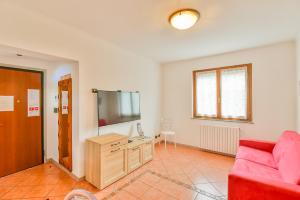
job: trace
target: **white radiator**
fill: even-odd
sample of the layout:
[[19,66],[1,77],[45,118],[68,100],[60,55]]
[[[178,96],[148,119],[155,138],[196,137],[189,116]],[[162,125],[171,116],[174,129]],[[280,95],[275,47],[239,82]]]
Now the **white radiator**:
[[239,141],[240,133],[240,128],[236,127],[212,126],[202,125],[200,127],[200,148],[206,150],[222,153],[226,154],[235,155],[237,151]]

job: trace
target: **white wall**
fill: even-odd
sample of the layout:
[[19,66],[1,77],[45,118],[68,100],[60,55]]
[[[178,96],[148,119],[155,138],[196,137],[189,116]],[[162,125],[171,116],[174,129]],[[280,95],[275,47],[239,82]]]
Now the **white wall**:
[[[130,52],[125,51],[102,40],[93,37],[83,32],[47,18],[41,15],[29,12],[8,2],[0,2],[0,21],[1,25],[0,44],[12,46],[51,55],[54,55],[79,61],[79,71],[78,75],[79,79],[79,102],[77,106],[79,110],[78,135],[73,133],[74,140],[73,145],[73,172],[76,176],[80,177],[84,176],[84,142],[86,138],[97,135],[96,96],[90,92],[92,88],[112,90],[139,90],[141,93],[141,99],[142,125],[146,134],[151,135],[157,132],[159,126],[160,106],[160,66],[151,60],[136,55]],[[128,134],[132,127],[136,123],[127,123],[120,125],[115,125],[101,129],[101,134],[113,131]]]
[[297,101],[297,130],[300,134],[300,32],[296,38],[296,56],[297,72],[297,81],[296,85]]
[[[215,124],[229,126],[240,127],[242,132],[242,136],[252,138],[272,140],[276,140],[282,131],[288,129],[296,129],[296,74],[296,67],[295,42],[285,42],[278,44],[219,55],[165,64],[162,67],[162,83],[163,87],[162,92],[162,99],[163,117],[172,119],[174,128],[178,135],[178,142],[194,146],[199,146],[199,124]],[[191,119],[192,113],[192,70],[235,65],[246,63],[253,63],[253,124],[245,123],[239,123]]]

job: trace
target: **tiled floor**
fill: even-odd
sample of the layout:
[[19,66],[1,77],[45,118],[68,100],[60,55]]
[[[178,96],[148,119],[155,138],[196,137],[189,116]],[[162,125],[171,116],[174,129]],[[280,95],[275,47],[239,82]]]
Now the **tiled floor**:
[[63,199],[66,194],[73,189],[82,188],[94,193],[97,199],[128,200],[134,199],[135,200],[174,200],[178,199],[187,200],[194,200],[225,199],[227,194],[227,174],[229,170],[233,165],[234,159],[229,157],[218,155],[180,146],[174,149],[173,145],[168,145],[166,151],[162,145],[155,148],[155,156],[154,160],[101,191],[91,185],[85,181],[75,181],[64,172],[52,164],[44,164],[6,177],[0,178],[0,199],[34,199],[38,200],[43,199],[54,200]]

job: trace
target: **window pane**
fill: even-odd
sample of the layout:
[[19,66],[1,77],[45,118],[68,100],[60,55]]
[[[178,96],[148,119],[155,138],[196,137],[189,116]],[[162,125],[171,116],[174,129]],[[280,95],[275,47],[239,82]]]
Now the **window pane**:
[[196,93],[197,97],[197,106],[196,111],[198,116],[208,116],[215,117],[217,114],[216,101],[217,103],[216,84],[216,71],[208,71],[206,72],[198,72],[196,75],[196,79],[197,89]]
[[239,68],[237,69],[232,69],[222,70],[221,73],[221,116],[224,118],[239,118],[246,119],[247,115],[247,73],[246,68]]

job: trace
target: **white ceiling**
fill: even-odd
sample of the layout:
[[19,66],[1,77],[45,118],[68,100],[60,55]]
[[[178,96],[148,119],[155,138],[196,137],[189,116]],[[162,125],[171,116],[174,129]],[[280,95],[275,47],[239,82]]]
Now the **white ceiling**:
[[[300,0],[90,0],[86,1],[80,0],[53,0],[49,1],[37,0],[12,0],[21,6],[32,11],[40,13],[56,20],[83,30],[93,35],[109,41],[123,48],[153,59],[159,62],[166,62],[216,54],[221,53],[268,44],[281,41],[293,39],[300,27]],[[179,31],[172,28],[168,23],[168,15],[179,8],[193,8],[199,10],[201,14],[200,20],[192,29],[184,31]]]

